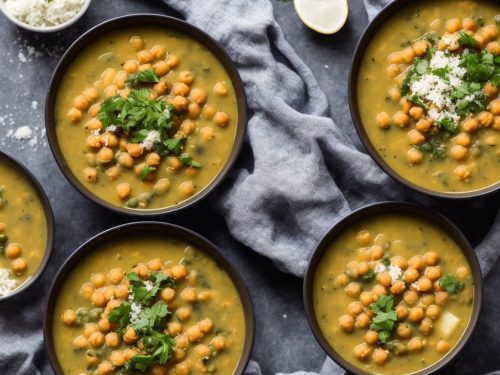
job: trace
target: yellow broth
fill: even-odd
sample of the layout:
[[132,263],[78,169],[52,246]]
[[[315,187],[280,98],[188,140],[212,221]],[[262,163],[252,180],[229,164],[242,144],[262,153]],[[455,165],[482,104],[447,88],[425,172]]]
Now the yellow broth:
[[[60,291],[54,312],[53,323],[54,347],[58,361],[65,374],[89,374],[96,369],[96,365],[88,364],[85,353],[87,349],[77,350],[74,345],[74,339],[84,333],[85,326],[67,326],[62,322],[63,313],[69,309],[75,311],[83,307],[90,309],[95,308],[94,299],[85,297],[82,285],[89,285],[89,280],[93,282],[93,276],[99,273],[106,275],[107,285],[109,284],[111,270],[119,268],[127,273],[135,270],[140,276],[142,268],[154,268],[151,263],[161,261],[163,269],[172,270],[175,265],[184,264],[189,273],[187,277],[177,280],[176,293],[174,298],[168,302],[168,309],[172,314],[168,321],[181,323],[183,333],[172,332],[175,341],[187,333],[189,327],[208,317],[213,323],[213,329],[198,340],[192,341],[186,349],[180,349],[184,358],[177,360],[173,358],[165,365],[148,372],[156,374],[180,374],[188,368],[188,373],[195,375],[205,373],[209,369],[216,374],[232,374],[239,362],[245,341],[245,320],[242,304],[237,291],[227,273],[212,259],[200,251],[179,240],[156,237],[150,237],[145,239],[129,238],[104,244],[82,260],[76,268],[72,270]],[[200,358],[198,346],[210,346],[214,336],[222,336],[225,342],[224,348],[206,362]],[[99,362],[109,361],[112,350],[123,350],[128,347],[123,341],[120,347],[111,349],[105,344],[97,349]],[[198,300],[187,302],[181,297],[185,289],[194,290]],[[190,317],[179,319],[179,310],[187,310],[191,312]],[[123,367],[116,367],[111,373],[123,373]],[[118,299],[112,296],[106,305]],[[163,298],[160,290],[157,300]],[[192,271],[196,271],[197,275],[193,276]],[[107,316],[105,311],[102,317]]]
[[[497,184],[500,180],[500,151],[498,147],[499,142],[500,116],[495,117],[495,125],[480,128],[471,135],[472,141],[466,145],[471,146],[465,158],[458,161],[453,159],[452,147],[455,140],[449,140],[445,152],[447,156],[443,159],[433,159],[428,153],[411,150],[418,154],[418,160],[412,163],[409,151],[412,143],[410,132],[414,125],[400,127],[388,123],[386,128],[382,129],[377,126],[377,114],[385,112],[392,116],[400,110],[399,96],[391,97],[390,90],[399,89],[397,81],[404,77],[408,64],[390,65],[387,58],[394,52],[404,50],[414,41],[428,32],[436,32],[439,37],[446,33],[447,21],[454,18],[461,20],[467,18],[482,17],[485,25],[495,25],[495,16],[500,15],[500,6],[487,1],[462,1],[440,0],[438,1],[421,1],[412,3],[400,10],[384,23],[368,45],[360,67],[357,86],[357,97],[362,124],[375,150],[396,173],[415,185],[434,191],[451,193],[473,191]],[[389,71],[392,67],[397,69],[396,74]],[[393,76],[400,73],[399,77]]]
[[[55,112],[55,119],[57,139],[66,164],[77,179],[92,193],[104,200],[118,206],[124,206],[128,197],[120,198],[117,194],[118,184],[128,184],[131,188],[131,198],[155,192],[154,196],[146,205],[133,208],[155,209],[173,206],[188,199],[202,191],[214,180],[226,163],[233,147],[238,120],[237,102],[232,82],[220,61],[204,46],[192,38],[167,29],[142,27],[143,28],[129,28],[105,34],[81,52],[65,73],[58,91]],[[81,119],[73,123],[68,116],[68,111],[74,110],[74,101],[87,88],[96,87],[98,95],[96,103],[102,102],[105,97],[117,92],[122,93],[127,89],[117,90],[117,77],[124,72],[125,62],[138,60],[138,51],[132,47],[130,40],[135,36],[141,37],[145,44],[143,51],[149,51],[157,45],[166,47],[166,56],[155,60],[151,63],[168,61],[169,56],[176,55],[180,61],[177,66],[169,68],[168,73],[160,78],[168,85],[165,97],[173,98],[172,89],[174,83],[178,83],[183,72],[187,71],[194,75],[194,81],[189,87],[205,90],[207,97],[205,102],[200,104],[201,113],[197,116],[191,116],[186,113],[179,115],[179,122],[185,119],[192,120],[196,126],[188,136],[183,152],[187,152],[197,161],[202,164],[202,168],[173,168],[167,157],[163,157],[154,174],[142,181],[133,169],[119,166],[115,172],[119,177],[106,172],[119,164],[115,160],[105,166],[95,162],[95,154],[98,150],[93,150],[86,146],[86,141],[92,131],[86,127],[92,118],[89,114],[93,107],[81,111]],[[230,121],[224,126],[218,126],[213,115],[204,115],[207,107],[227,113]],[[89,182],[84,172],[88,167],[97,169],[96,182]],[[227,89],[227,95],[217,95],[215,89],[219,82],[224,82]],[[156,190],[155,182],[168,179],[167,186]],[[113,75],[103,78],[103,74],[113,68],[117,74],[113,82]],[[120,145],[112,148],[116,160],[118,151],[127,151]],[[145,161],[145,154],[135,159],[134,167]],[[142,64],[147,68],[148,64]]]
[[0,208],[0,235],[7,236],[7,241],[3,243],[4,247],[3,254],[0,254],[0,269],[9,269],[10,277],[16,281],[15,288],[19,288],[28,281],[38,269],[44,256],[47,243],[47,223],[44,210],[36,191],[28,179],[18,171],[0,159],[0,189],[2,190]]
[[[313,286],[313,303],[315,316],[321,330],[331,347],[344,359],[356,367],[373,374],[409,374],[429,367],[445,356],[460,340],[471,318],[474,287],[467,260],[456,243],[445,233],[423,219],[406,215],[378,215],[366,219],[353,225],[338,236],[325,252],[317,268]],[[432,321],[432,330],[425,335],[419,329],[419,324],[398,316],[398,323],[409,324],[413,337],[420,337],[424,343],[422,351],[409,352],[398,356],[389,351],[387,361],[382,364],[375,364],[373,355],[377,347],[384,349],[389,348],[378,343],[368,345],[368,356],[363,360],[356,357],[354,348],[359,345],[365,343],[365,335],[369,327],[361,328],[357,319],[352,332],[345,332],[339,325],[341,317],[351,313],[348,307],[353,302],[362,301],[363,296],[375,291],[374,285],[380,282],[378,277],[371,281],[362,282],[358,275],[354,277],[349,270],[374,256],[376,247],[391,255],[391,263],[394,264],[394,257],[402,256],[408,259],[415,255],[434,251],[440,256],[438,265],[443,275],[456,274],[460,266],[467,276],[461,275],[465,288],[457,294],[450,294],[446,302],[439,306],[441,313],[438,318]],[[394,294],[386,287],[386,293],[394,296],[394,306],[401,305],[409,309],[420,306],[426,314],[428,307],[422,303],[423,299],[414,305],[406,304],[404,294]],[[443,315],[447,311],[460,319],[456,327],[444,336],[440,327],[444,327]],[[361,287],[361,294],[357,297],[347,295],[347,286],[357,282]],[[400,337],[395,329],[388,341],[397,340],[408,347],[409,341]],[[357,234],[369,232],[370,237],[362,246],[358,241]],[[437,292],[421,294],[430,296],[432,304],[438,304]],[[447,342],[446,349],[440,353],[436,348],[441,339]],[[363,304],[366,314],[371,308],[369,302]],[[410,284],[406,283],[406,291],[415,289]],[[343,277],[347,281],[339,282]]]

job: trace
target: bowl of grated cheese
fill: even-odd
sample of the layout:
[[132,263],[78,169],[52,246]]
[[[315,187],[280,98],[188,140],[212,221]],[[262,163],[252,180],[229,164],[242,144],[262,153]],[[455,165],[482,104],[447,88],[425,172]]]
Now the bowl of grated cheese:
[[24,29],[35,32],[47,33],[60,31],[70,26],[80,19],[87,10],[92,0],[0,0],[0,10],[11,22]]

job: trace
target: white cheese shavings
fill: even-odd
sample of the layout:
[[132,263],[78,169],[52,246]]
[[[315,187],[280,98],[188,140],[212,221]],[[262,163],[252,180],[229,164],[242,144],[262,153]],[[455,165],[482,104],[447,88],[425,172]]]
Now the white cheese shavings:
[[153,147],[155,143],[160,143],[161,141],[160,134],[159,132],[155,130],[151,130],[141,144],[142,147],[148,150],[149,150]]
[[152,282],[148,280],[149,281],[144,281],[144,285],[147,291],[151,291],[153,288],[153,284]]
[[391,277],[393,283],[400,279],[401,279],[402,273],[402,271],[400,267],[398,266],[390,265],[388,268],[388,272]]
[[84,3],[84,0],[53,0],[49,1],[45,0],[7,0],[3,2],[5,10],[20,21],[35,27],[48,27],[62,24],[76,16],[81,9]]
[[386,266],[382,264],[378,264],[375,268],[374,270],[376,273],[380,273],[385,271],[386,270]]
[[141,305],[134,302],[132,302],[131,305],[130,322],[132,325],[137,323],[138,318],[140,314],[142,311],[142,307]]
[[3,269],[0,269],[0,296],[5,296],[9,294],[15,289],[16,285],[16,280],[10,278],[9,271],[6,269],[1,268]]
[[106,130],[110,132],[115,132],[117,130],[117,126],[115,125],[110,125],[106,127]]
[[18,140],[24,140],[31,139],[33,134],[33,133],[29,126],[21,126],[16,129],[14,134],[13,137]]

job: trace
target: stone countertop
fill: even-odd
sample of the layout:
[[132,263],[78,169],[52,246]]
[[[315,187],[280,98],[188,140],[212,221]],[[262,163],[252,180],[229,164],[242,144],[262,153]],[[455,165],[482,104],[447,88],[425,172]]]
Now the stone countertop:
[[[28,302],[22,295],[13,299],[11,305],[22,306],[17,312],[0,305],[0,333],[8,325],[20,329],[23,321],[23,309],[39,309],[39,330],[37,338],[41,340],[41,319],[43,303],[51,280],[68,255],[90,237],[106,229],[132,220],[99,207],[86,199],[70,186],[59,170],[50,152],[44,133],[44,100],[52,71],[62,54],[76,38],[91,27],[109,18],[137,12],[147,12],[177,15],[159,1],[107,0],[105,13],[100,6],[104,2],[94,1],[85,16],[68,31],[51,35],[34,34],[17,28],[0,14],[0,83],[0,149],[8,152],[23,162],[38,178],[48,193],[54,210],[56,222],[56,244],[50,266],[31,292]],[[253,359],[259,362],[264,374],[302,370],[319,371],[325,356],[309,329],[302,303],[302,280],[282,273],[267,259],[256,254],[231,238],[223,219],[214,213],[208,202],[204,201],[191,209],[159,219],[187,227],[198,232],[218,245],[240,270],[250,290],[255,308],[257,325]],[[361,146],[352,126],[347,103],[347,79],[350,60],[356,42],[368,21],[361,0],[350,0],[350,16],[347,25],[335,36],[321,36],[307,29],[299,22],[291,3],[272,0],[277,20],[281,25],[288,40],[312,70],[330,101],[332,118],[343,127],[357,147]],[[500,264],[498,263],[486,281],[484,308],[479,325],[471,340],[453,363],[443,373],[478,374],[500,369],[500,322],[500,300],[496,289],[500,282]],[[497,196],[484,200],[458,204],[450,201],[438,201],[437,209],[447,214],[465,233],[474,245],[481,240],[499,208],[500,202]],[[28,125],[33,131],[33,138],[27,142],[15,139],[11,136],[17,127]],[[34,354],[34,362],[43,374],[52,374],[44,351]]]

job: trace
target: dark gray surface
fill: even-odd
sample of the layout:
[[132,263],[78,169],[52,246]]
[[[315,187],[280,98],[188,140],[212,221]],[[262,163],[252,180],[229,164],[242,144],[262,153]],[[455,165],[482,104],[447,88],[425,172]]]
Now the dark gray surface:
[[[70,31],[55,35],[38,36],[15,28],[6,18],[0,15],[0,81],[2,85],[0,93],[0,148],[10,153],[24,162],[39,179],[50,197],[56,217],[56,246],[50,267],[29,295],[20,296],[0,305],[0,332],[11,332],[24,323],[23,311],[40,310],[39,321],[29,322],[36,327],[41,327],[42,304],[52,277],[68,255],[85,240],[105,229],[131,220],[125,217],[108,212],[83,198],[65,180],[54,162],[42,133],[44,100],[51,72],[62,53],[81,33],[97,23],[116,16],[137,12],[154,12],[175,15],[169,9],[154,1],[112,0],[105,2],[106,12],[102,8],[103,1],[95,0],[86,15]],[[253,297],[257,321],[257,332],[253,358],[260,363],[264,374],[301,370],[318,371],[324,361],[324,354],[313,338],[304,315],[301,296],[301,280],[279,272],[267,259],[259,256],[231,239],[222,218],[215,215],[206,201],[191,209],[162,219],[188,227],[200,233],[216,243],[240,269]],[[367,22],[361,0],[350,0],[350,21],[339,34],[330,37],[320,36],[308,30],[298,21],[291,3],[274,2],[276,16],[289,41],[312,70],[330,101],[333,119],[342,126],[352,139],[361,147],[351,123],[347,103],[347,80],[349,60],[356,41]],[[500,314],[500,303],[495,288],[500,282],[500,271],[498,262],[486,282],[486,300],[481,321],[474,337],[446,373],[478,374],[500,368],[500,325],[497,318]],[[488,229],[500,203],[497,195],[486,200],[463,203],[437,201],[436,208],[445,213],[462,228],[473,244],[480,241]],[[30,125],[38,139],[38,143],[32,146],[7,136],[8,131],[23,125]],[[44,352],[34,357],[37,367],[44,373],[51,374]],[[30,55],[27,46],[31,46],[43,54]],[[20,62],[19,52],[23,53],[28,61]],[[39,103],[36,110],[31,107],[33,101]]]

